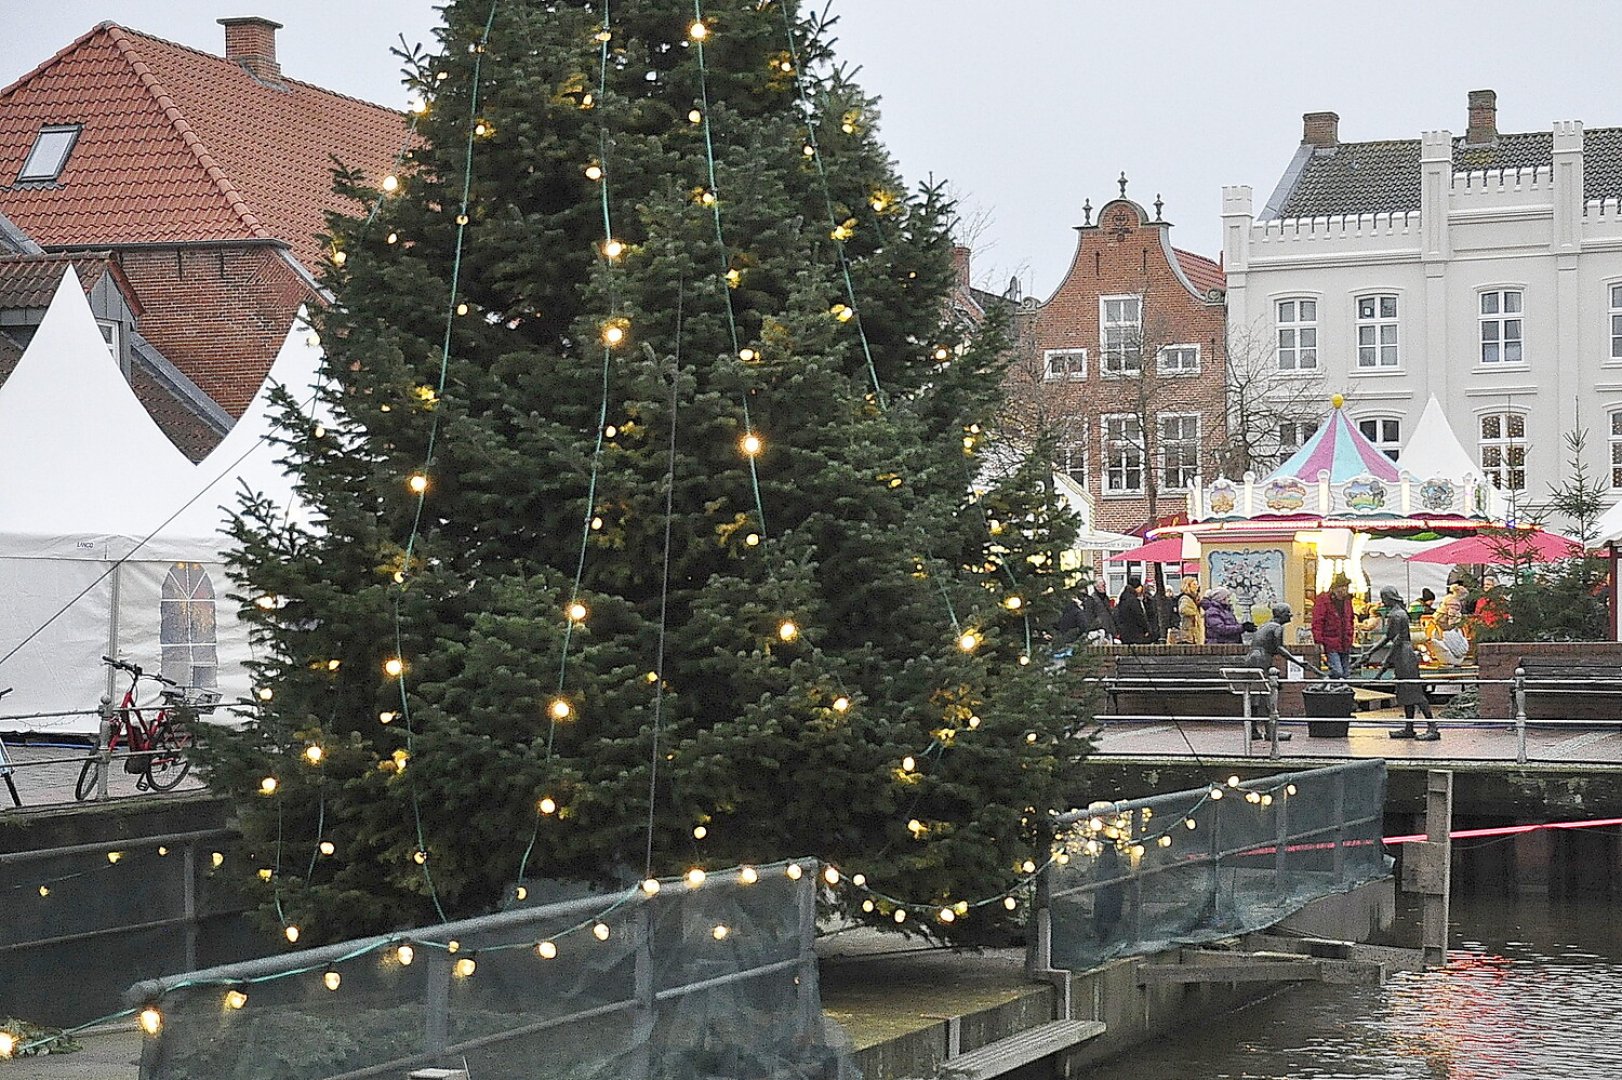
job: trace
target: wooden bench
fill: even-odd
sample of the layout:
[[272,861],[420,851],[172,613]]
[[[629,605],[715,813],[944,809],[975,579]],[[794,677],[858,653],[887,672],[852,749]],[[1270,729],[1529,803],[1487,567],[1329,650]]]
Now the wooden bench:
[[1622,723],[1622,666],[1612,663],[1581,663],[1568,658],[1544,657],[1521,657],[1517,663],[1526,675],[1525,707],[1528,720],[1584,720]]
[[[1236,717],[1243,715],[1243,702],[1229,691],[1221,669],[1245,666],[1241,655],[1183,655],[1140,652],[1115,657],[1115,672],[1105,680],[1109,714],[1124,716],[1191,716]],[[1265,716],[1265,705],[1257,708]]]

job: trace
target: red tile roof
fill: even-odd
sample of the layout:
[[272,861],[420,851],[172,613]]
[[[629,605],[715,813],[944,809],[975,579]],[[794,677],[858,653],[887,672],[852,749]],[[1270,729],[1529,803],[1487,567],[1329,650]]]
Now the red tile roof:
[[1181,269],[1201,295],[1208,294],[1213,290],[1225,290],[1225,273],[1220,265],[1205,257],[1180,249],[1172,248]]
[[[408,137],[403,114],[292,79],[261,80],[236,62],[103,22],[0,93],[0,210],[44,246],[272,239],[288,242],[299,261],[312,271],[323,257],[315,235],[325,230],[323,211],[340,207],[331,189],[332,156],[375,180],[387,172]],[[56,183],[6,187],[17,175],[41,126],[80,123],[84,127]]]
[[112,274],[132,311],[138,317],[142,310],[133,288],[108,251],[0,256],[0,310],[48,309],[67,264],[73,266],[86,293],[90,293],[104,275]]

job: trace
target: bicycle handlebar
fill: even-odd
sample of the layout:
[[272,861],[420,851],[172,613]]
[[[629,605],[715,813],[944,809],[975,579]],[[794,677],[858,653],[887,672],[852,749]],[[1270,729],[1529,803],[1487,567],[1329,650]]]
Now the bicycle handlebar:
[[106,665],[129,673],[137,680],[144,678],[162,683],[172,687],[180,688],[180,684],[159,674],[146,673],[139,665],[115,659],[104,655],[102,660]]

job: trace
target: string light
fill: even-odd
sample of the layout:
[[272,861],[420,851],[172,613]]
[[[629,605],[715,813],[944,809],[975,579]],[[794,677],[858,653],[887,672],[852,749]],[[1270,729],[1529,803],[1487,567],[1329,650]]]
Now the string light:
[[381,711],[378,715],[378,719],[381,724],[386,725],[392,722],[398,715],[392,711]]
[[46,885],[39,886],[38,893],[41,898],[47,898],[50,894],[50,888]]
[[[397,231],[390,231],[385,238],[387,244],[392,245],[396,244],[399,238]],[[324,428],[317,424],[317,433],[316,437],[319,438],[324,434]]]
[[408,488],[412,493],[420,495],[426,492],[428,485],[428,477],[423,473],[417,472],[409,475],[406,482]]
[[832,707],[836,712],[844,713],[850,708],[851,703],[849,697],[841,696],[833,700]]
[[527,886],[518,886],[515,890],[515,899],[521,902],[527,900],[528,894]]
[[616,347],[623,343],[627,335],[628,324],[623,320],[612,320],[603,324],[601,332],[601,338],[605,345],[612,347]]
[[712,936],[715,940],[720,941],[724,940],[729,935],[729,928],[724,925],[716,925],[712,931]]
[[471,977],[475,973],[476,967],[476,962],[472,956],[458,958],[454,965],[454,972],[456,976],[463,978]]
[[702,840],[707,837],[708,831],[705,825],[699,824],[692,829],[692,835],[695,840]]
[[383,667],[385,674],[392,678],[398,678],[404,673],[405,667],[404,661],[398,657],[392,657],[385,660]]
[[763,441],[756,435],[751,433],[744,436],[740,441],[740,448],[745,455],[752,457],[757,455],[763,450]]
[[689,870],[684,877],[685,882],[689,888],[695,888],[703,884],[706,876],[704,871],[700,868],[695,867]]
[[977,649],[981,641],[980,637],[972,631],[961,634],[957,641],[957,645],[960,650],[966,653],[971,653]]
[[415,949],[409,944],[403,943],[396,948],[395,955],[396,959],[401,966],[410,966],[415,957]]
[[746,363],[754,362],[760,358],[760,354],[750,347],[744,347],[738,353],[739,359]]
[[284,936],[289,943],[296,943],[300,936],[300,928],[295,925],[287,925],[284,930]]
[[601,166],[596,163],[591,163],[585,167],[584,172],[586,177],[592,181],[599,181],[604,177],[604,172]]
[[262,779],[259,786],[259,790],[262,795],[270,796],[274,794],[279,786],[276,777],[268,776]]
[[1010,611],[1018,611],[1023,607],[1024,601],[1019,595],[1012,595],[1004,599],[1003,606]]
[[599,922],[593,926],[592,931],[595,938],[600,941],[605,942],[609,939],[611,932],[610,928],[605,923]]
[[585,604],[578,601],[574,601],[569,604],[566,610],[566,613],[569,619],[574,622],[582,622],[587,618],[588,610]]
[[616,260],[624,254],[625,246],[623,242],[610,238],[602,243],[601,250],[604,257],[611,261]]
[[14,1054],[17,1042],[17,1037],[8,1031],[0,1030],[0,1059],[11,1059]]
[[398,178],[395,175],[391,174],[385,176],[382,181],[382,190],[387,193],[392,193],[398,190],[399,184]]
[[323,984],[328,991],[337,991],[341,985],[342,977],[338,970],[328,969],[323,976]]
[[336,849],[333,842],[324,840],[318,845],[318,849],[321,855],[330,857],[335,854]]
[[548,796],[542,798],[538,804],[538,809],[542,815],[549,815],[553,813],[557,810],[557,804],[552,797]]
[[945,362],[950,359],[950,350],[945,346],[939,346],[934,350],[933,357],[937,362]]
[[320,764],[324,756],[324,752],[321,746],[314,744],[310,744],[304,751],[303,755],[309,764],[314,765]]
[[747,534],[744,539],[745,546],[754,547],[760,545],[761,539],[758,533],[751,532]]
[[556,958],[558,952],[556,944],[551,941],[543,941],[537,944],[536,949],[537,954],[543,959],[551,960]]
[[412,860],[418,865],[424,865],[428,860],[428,853],[420,849],[413,853]]
[[910,755],[906,755],[901,762],[901,771],[909,773],[915,771],[916,763],[914,757]]
[[839,870],[829,865],[823,872],[823,877],[827,884],[831,886],[837,886],[840,880]]
[[938,916],[941,922],[950,924],[955,920],[956,916],[954,911],[950,907],[940,909]]
[[737,288],[741,283],[742,273],[736,269],[729,269],[724,276],[727,283],[731,288]]
[[338,266],[343,266],[347,260],[347,253],[342,250],[338,250],[332,253],[332,262]]
[[1012,896],[1004,897],[1003,904],[1004,908],[1011,912],[1016,910],[1018,905],[1017,899]]
[[906,911],[902,908],[897,908],[894,912],[893,919],[898,924],[904,923],[906,916]]
[[561,721],[569,719],[574,711],[571,704],[563,698],[559,697],[552,700],[549,706],[549,713],[554,720]]
[[741,884],[748,885],[758,882],[758,873],[753,867],[745,866],[739,870],[739,880]]
[[657,894],[660,890],[662,884],[656,879],[652,878],[648,878],[641,883],[641,888],[644,893],[650,897]]
[[790,863],[785,870],[786,876],[791,880],[799,880],[803,875],[803,868],[797,863]]
[[123,853],[119,851],[110,851],[106,853],[107,861],[111,864],[116,864],[122,859]]
[[853,885],[859,888],[866,886],[866,880],[865,875],[858,873],[851,878]]
[[216,851],[211,853],[211,863],[212,867],[218,869],[223,865],[224,859],[224,854],[220,852]]
[[155,1037],[162,1031],[163,1019],[161,1012],[154,1006],[148,1005],[140,1012],[138,1020],[141,1029],[146,1035]]
[[786,643],[792,642],[797,639],[799,633],[799,629],[796,623],[791,620],[784,620],[778,627],[777,632],[779,639]]
[[696,20],[689,26],[689,35],[692,40],[701,42],[708,38],[709,32],[708,27],[700,20]]
[[225,996],[225,1003],[228,1008],[234,1010],[240,1010],[247,1004],[248,996],[244,991],[234,988],[227,992]]
[[688,117],[689,122],[696,125],[702,123],[703,119],[703,114],[699,109],[695,108],[688,113]]

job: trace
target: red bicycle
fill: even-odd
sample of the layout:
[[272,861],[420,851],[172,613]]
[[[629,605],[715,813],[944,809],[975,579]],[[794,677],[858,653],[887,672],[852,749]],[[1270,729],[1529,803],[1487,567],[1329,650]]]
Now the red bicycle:
[[[136,790],[172,791],[190,771],[190,762],[185,755],[194,742],[190,725],[200,709],[209,707],[220,698],[216,691],[187,688],[158,674],[147,673],[138,665],[103,656],[103,663],[130,676],[130,683],[112,717],[106,750],[115,751],[124,746],[129,752],[122,765],[126,772],[138,776]],[[85,760],[75,790],[76,799],[83,801],[99,788],[104,760],[100,747]],[[145,706],[146,712],[136,705],[136,694],[142,680],[160,685],[156,712],[148,719],[152,704]]]

